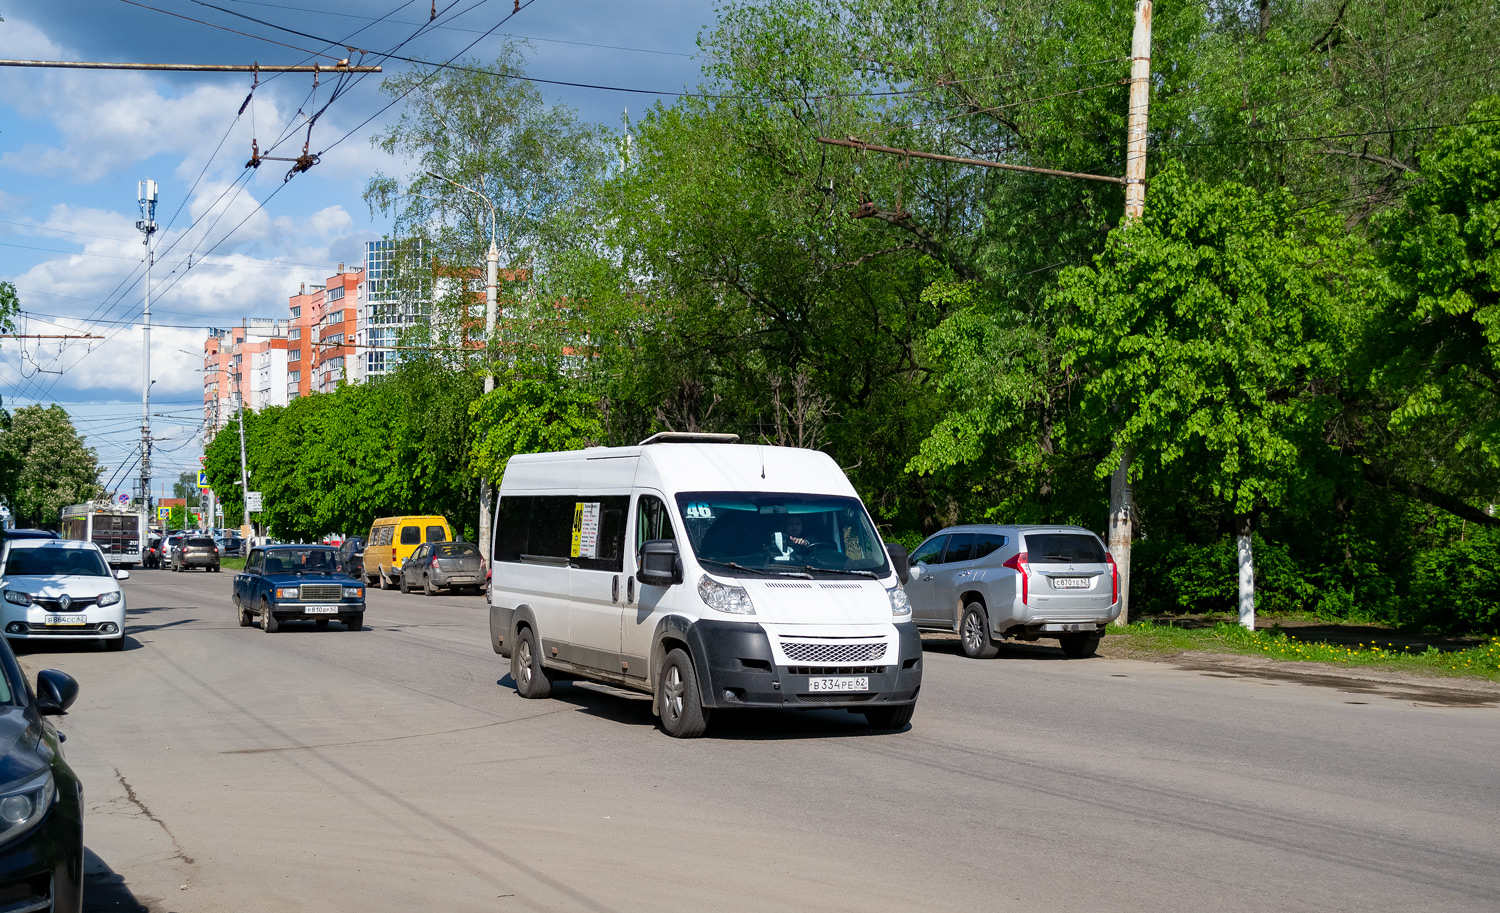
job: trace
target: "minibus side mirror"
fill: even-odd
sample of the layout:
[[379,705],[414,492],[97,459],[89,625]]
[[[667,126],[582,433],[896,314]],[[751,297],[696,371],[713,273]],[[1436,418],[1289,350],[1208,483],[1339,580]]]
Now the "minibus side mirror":
[[910,575],[909,553],[904,546],[893,542],[886,542],[885,547],[893,564],[900,583],[904,585],[909,581]]
[[639,556],[637,577],[642,584],[664,587],[683,582],[683,570],[675,540],[662,539],[643,542]]

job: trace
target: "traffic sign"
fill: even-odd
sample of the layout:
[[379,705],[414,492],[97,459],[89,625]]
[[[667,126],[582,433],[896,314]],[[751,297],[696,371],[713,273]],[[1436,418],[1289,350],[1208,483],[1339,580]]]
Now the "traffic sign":
[[207,489],[210,487],[206,470],[200,470],[197,475],[197,486],[201,489]]
[[131,496],[128,493],[122,492],[117,494],[117,502],[122,507],[128,506],[131,500]]
[[158,518],[160,522],[165,523],[169,520],[171,509],[170,507],[158,507],[157,512]]
[[246,505],[248,510],[253,511],[262,511],[262,493],[257,491],[253,491],[246,494]]

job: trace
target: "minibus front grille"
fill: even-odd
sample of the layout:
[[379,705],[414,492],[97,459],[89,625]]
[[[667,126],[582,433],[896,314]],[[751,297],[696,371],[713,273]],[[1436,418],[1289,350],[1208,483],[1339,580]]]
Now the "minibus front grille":
[[814,703],[850,703],[870,701],[879,696],[876,692],[817,692],[815,693],[805,693],[797,695],[799,702]]
[[887,645],[886,641],[831,643],[781,640],[781,648],[791,662],[820,664],[837,663],[868,662],[882,660],[886,653]]

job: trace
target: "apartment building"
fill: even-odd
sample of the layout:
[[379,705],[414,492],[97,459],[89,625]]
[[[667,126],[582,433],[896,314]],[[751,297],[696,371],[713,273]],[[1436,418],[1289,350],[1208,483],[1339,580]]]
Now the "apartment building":
[[[227,424],[241,403],[254,410],[285,401],[284,395],[278,400],[270,388],[280,377],[274,366],[285,363],[287,324],[281,319],[246,319],[237,327],[211,329],[204,346],[204,379],[203,393],[204,427],[211,436]],[[264,380],[256,375],[262,369],[266,372]]]
[[242,400],[251,411],[274,405],[284,405],[301,396],[331,392],[343,383],[356,383],[391,372],[396,367],[400,333],[428,319],[426,297],[432,294],[437,278],[423,261],[421,244],[383,240],[367,242],[363,267],[346,270],[343,264],[321,284],[301,283],[299,292],[289,297],[287,320],[244,320],[240,326],[212,330],[204,345],[204,425],[210,437],[229,422]]

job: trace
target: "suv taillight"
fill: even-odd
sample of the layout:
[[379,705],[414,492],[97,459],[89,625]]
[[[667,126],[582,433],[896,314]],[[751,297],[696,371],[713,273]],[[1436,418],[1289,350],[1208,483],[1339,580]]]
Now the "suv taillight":
[[1023,604],[1029,604],[1029,568],[1027,552],[1020,552],[1004,562],[1003,566],[1018,572],[1021,584],[1021,595]]
[[1110,567],[1112,579],[1112,605],[1119,601],[1119,575],[1118,568],[1112,553],[1106,552],[1107,561]]

